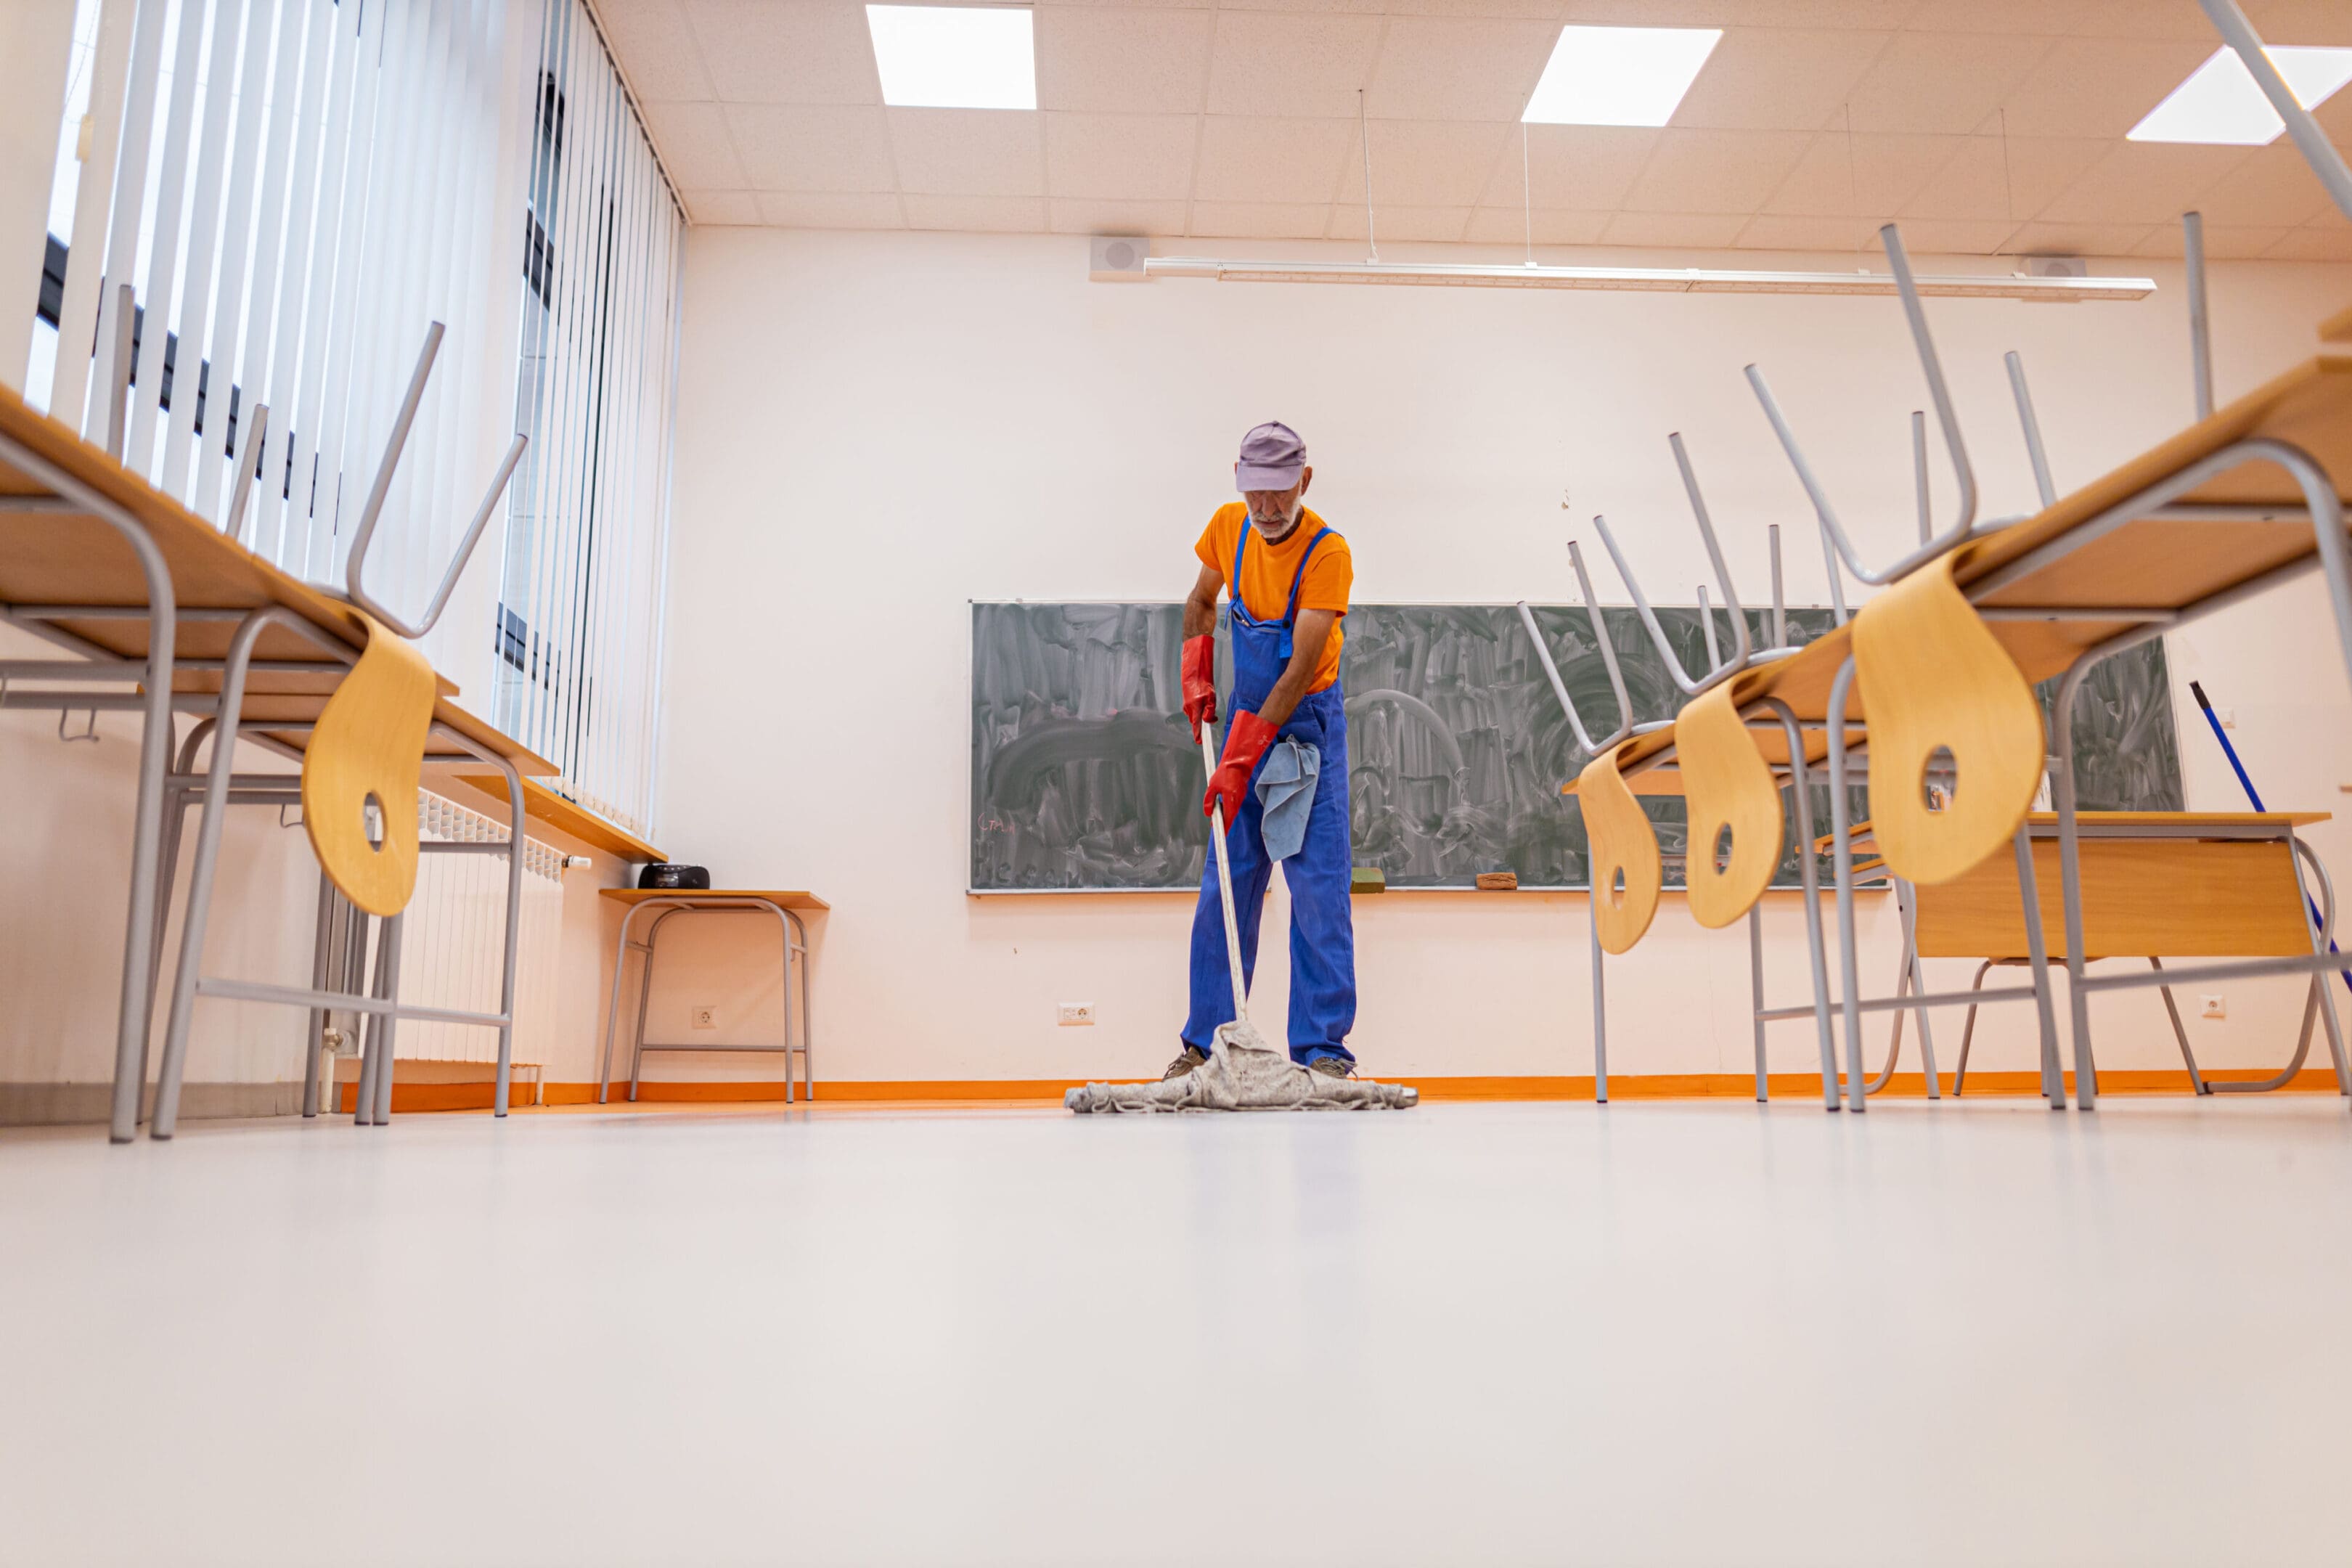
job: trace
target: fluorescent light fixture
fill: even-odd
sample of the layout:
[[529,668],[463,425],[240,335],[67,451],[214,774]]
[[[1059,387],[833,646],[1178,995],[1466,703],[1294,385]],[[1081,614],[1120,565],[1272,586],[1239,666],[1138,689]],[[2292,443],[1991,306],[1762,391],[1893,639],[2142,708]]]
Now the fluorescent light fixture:
[[869,5],[866,7],[885,103],[893,106],[1035,110],[1036,107],[1032,13],[1027,7]]
[[[1891,273],[1864,269],[1847,272],[1570,267],[1566,266],[1304,262],[1151,257],[1143,262],[1146,279],[1174,278],[1229,281],[1728,293],[1896,296],[1899,291]],[[2157,288],[2150,279],[2120,277],[2056,277],[1985,273],[1915,279],[1919,294],[1929,297],[2080,300],[2120,300],[2144,299]]]
[[[2128,141],[2254,146],[2269,144],[2285,127],[2239,56],[2226,46],[2214,53],[2127,133]],[[2352,79],[2352,48],[2272,46],[2264,50],[2297,100],[2307,110],[2317,107]]]
[[1522,117],[1525,122],[1592,125],[1661,126],[1666,124],[1720,38],[1721,29],[1565,26]]

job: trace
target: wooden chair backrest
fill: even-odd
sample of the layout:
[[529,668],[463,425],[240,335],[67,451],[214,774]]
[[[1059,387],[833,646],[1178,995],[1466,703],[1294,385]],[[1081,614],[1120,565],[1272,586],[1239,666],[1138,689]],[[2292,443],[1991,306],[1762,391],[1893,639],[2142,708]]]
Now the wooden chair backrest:
[[[1921,886],[1944,882],[1966,873],[2011,839],[2034,801],[2045,767],[2045,731],[2032,688],[1955,584],[1953,554],[1919,568],[1866,603],[1852,624],[1856,678],[1868,727],[1871,814],[1885,862],[1897,875]],[[1924,785],[1926,771],[1938,748],[1949,749],[1957,775],[1948,805],[1931,809]]]
[[[320,868],[348,900],[370,914],[387,917],[403,911],[415,890],[418,857],[417,805],[422,763],[436,696],[434,670],[418,649],[375,622],[367,618],[369,639],[357,662],[322,709],[305,756],[301,777],[302,816]],[[382,819],[382,844],[372,842],[367,830],[365,805],[373,799]]]
[[1591,850],[1592,916],[1603,951],[1619,955],[1631,950],[1646,931],[1656,912],[1662,884],[1662,863],[1654,826],[1617,768],[1617,749],[1595,757],[1581,773],[1577,793]]
[[[1769,885],[1785,847],[1783,816],[1775,777],[1735,706],[1728,683],[1712,689],[1685,707],[1675,723],[1676,759],[1682,774],[1690,827],[1685,859],[1689,907],[1698,924],[1719,930],[1741,919]],[[1716,845],[1727,827],[1731,837],[1725,865],[1717,867]]]

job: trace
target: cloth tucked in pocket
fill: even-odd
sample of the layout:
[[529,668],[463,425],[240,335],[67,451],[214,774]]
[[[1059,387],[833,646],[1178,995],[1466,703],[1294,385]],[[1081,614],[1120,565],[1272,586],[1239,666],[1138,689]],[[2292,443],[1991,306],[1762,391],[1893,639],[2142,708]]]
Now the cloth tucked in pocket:
[[1269,750],[1256,779],[1255,791],[1263,810],[1262,836],[1269,859],[1279,861],[1294,857],[1303,847],[1319,776],[1320,754],[1317,746],[1286,736]]

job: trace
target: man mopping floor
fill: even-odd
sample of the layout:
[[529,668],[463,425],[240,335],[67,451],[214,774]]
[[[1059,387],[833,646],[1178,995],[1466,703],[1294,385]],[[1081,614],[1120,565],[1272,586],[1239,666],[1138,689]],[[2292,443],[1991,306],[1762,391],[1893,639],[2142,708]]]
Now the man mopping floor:
[[[1353,569],[1346,542],[1302,503],[1312,477],[1302,441],[1287,426],[1269,422],[1246,434],[1234,472],[1244,500],[1219,508],[1195,547],[1202,567],[1184,608],[1183,705],[1197,742],[1218,719],[1213,639],[1219,588],[1228,591],[1234,671],[1233,719],[1202,802],[1215,851],[1205,869],[1191,942],[1190,1012],[1181,1036],[1182,1049],[1157,1086],[1087,1085],[1066,1097],[1072,1110],[1405,1108],[1418,1100],[1414,1089],[1357,1080],[1347,1039],[1355,1014],[1346,718],[1338,672]],[[1265,895],[1276,861],[1283,862],[1292,906],[1289,1058],[1267,1047],[1246,1019],[1246,1002]]]

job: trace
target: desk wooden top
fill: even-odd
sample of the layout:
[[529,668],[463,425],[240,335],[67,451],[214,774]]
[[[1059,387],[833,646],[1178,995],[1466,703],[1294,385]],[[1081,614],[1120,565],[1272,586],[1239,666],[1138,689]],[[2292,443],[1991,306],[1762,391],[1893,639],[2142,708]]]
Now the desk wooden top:
[[[2258,436],[2301,446],[2336,476],[2340,491],[2352,478],[2352,354],[2323,354],[2303,363],[2031,518],[1958,550],[1954,574],[1963,589],[2232,442]],[[2296,517],[2273,521],[2187,521],[2137,518],[1985,597],[1986,606],[2184,609],[2316,550],[2311,523]],[[1851,652],[1851,625],[1825,634],[1790,657],[1734,676],[1736,700],[1743,707],[1767,695],[1778,696],[1809,722],[1824,720],[1834,675]],[[2056,622],[1995,620],[1985,623],[2031,682],[2063,671],[2081,652],[2139,623],[2121,619]],[[2217,476],[2179,499],[2189,502],[2301,506],[2301,492],[2288,474],[2272,463],[2253,461]],[[1668,729],[1629,742],[1620,752],[1620,771],[1628,773],[1674,742]],[[1848,719],[1863,718],[1858,690],[1849,696]]]
[[[522,780],[526,811],[531,824],[550,826],[630,862],[659,863],[668,858],[661,850],[562,795],[533,778]],[[508,805],[507,784],[502,776],[487,773],[462,773],[457,781],[502,805]]]
[[[2298,828],[2332,819],[2326,812],[2203,812],[2083,811],[2075,814],[2080,826],[2101,830],[2108,837],[2127,837],[2117,830],[2139,827],[2153,829],[2150,837],[2192,838],[2200,832],[2252,827]],[[2029,829],[2055,829],[2059,819],[2054,812],[2034,811],[2025,816]],[[1873,843],[1870,820],[1865,819],[1853,826],[1857,849]],[[1829,853],[1832,836],[1822,835],[1814,841],[1818,852]]]
[[786,909],[828,910],[829,903],[806,890],[772,890],[609,888],[602,889],[600,897],[625,904],[635,904],[660,899],[688,900],[714,902],[763,900]]
[[2323,322],[2319,330],[2320,340],[2326,343],[2352,342],[2352,306],[2348,306]]
[[[36,412],[12,389],[0,385],[0,436],[115,505],[142,526],[164,557],[180,609],[250,611],[271,604],[284,607],[346,647],[363,646],[365,626],[355,610],[246,549],[64,425]],[[146,607],[147,582],[132,548],[113,527],[86,510],[0,511],[0,604]],[[248,716],[311,721],[341,678],[330,672],[254,670],[247,676]],[[532,773],[554,773],[555,766],[449,700],[459,689],[439,677],[436,718]],[[149,649],[145,618],[63,618],[47,623],[118,656],[142,658]],[[180,620],[175,633],[175,657],[197,659],[225,658],[236,629],[234,620]],[[300,633],[273,626],[256,639],[256,659],[319,661],[327,652]],[[58,497],[58,489],[25,465],[0,452],[0,497]],[[182,670],[174,678],[174,690],[207,695],[220,690],[219,672]],[[300,749],[308,736],[289,733],[280,739]]]

